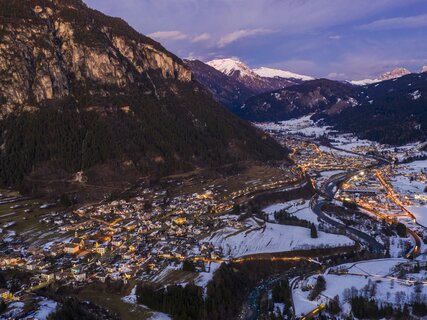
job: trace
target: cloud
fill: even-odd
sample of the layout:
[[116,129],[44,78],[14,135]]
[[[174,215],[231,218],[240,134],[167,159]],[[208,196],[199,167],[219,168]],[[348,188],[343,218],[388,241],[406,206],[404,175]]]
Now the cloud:
[[330,73],[326,76],[326,78],[331,79],[345,79],[347,74],[343,73],[332,72]]
[[188,38],[188,36],[180,31],[175,30],[173,31],[159,31],[149,34],[148,37],[153,38],[160,41],[165,40],[183,40]]
[[392,29],[411,28],[422,27],[427,26],[427,13],[422,15],[413,16],[405,17],[399,17],[384,19],[377,20],[370,23],[359,26],[359,29],[370,30],[388,30]]
[[243,29],[232,32],[225,35],[220,38],[218,42],[218,47],[222,48],[226,46],[243,38],[244,38],[261,34],[265,34],[273,32],[271,30],[260,28],[256,28],[258,29]]
[[[90,6],[107,14],[121,17],[140,32],[155,37],[169,50],[182,57],[192,56],[210,60],[217,57],[237,56],[257,67],[263,66],[282,67],[300,73],[321,77],[335,72],[340,77],[359,79],[374,76],[388,70],[395,65],[402,65],[412,70],[419,70],[420,65],[426,65],[427,45],[425,38],[427,27],[416,29],[407,27],[427,24],[425,0],[144,0],[82,0]],[[273,35],[262,36],[263,30],[273,30]],[[422,63],[407,61],[409,59],[424,59]],[[365,32],[371,28],[385,31],[381,32]],[[349,54],[356,56],[350,60]],[[395,29],[403,27],[407,29]]]
[[192,42],[197,43],[197,42],[208,41],[211,37],[212,36],[208,33],[204,33],[197,35],[192,38]]

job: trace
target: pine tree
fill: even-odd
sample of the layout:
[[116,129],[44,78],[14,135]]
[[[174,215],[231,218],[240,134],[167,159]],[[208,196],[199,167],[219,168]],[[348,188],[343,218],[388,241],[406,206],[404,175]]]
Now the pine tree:
[[315,225],[314,224],[313,222],[310,227],[310,232],[311,238],[318,238],[317,230]]

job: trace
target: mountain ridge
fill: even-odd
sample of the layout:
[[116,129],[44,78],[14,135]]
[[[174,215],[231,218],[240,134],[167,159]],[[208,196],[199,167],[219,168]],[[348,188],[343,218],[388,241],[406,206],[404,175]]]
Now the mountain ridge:
[[295,85],[304,82],[300,79],[295,78],[269,77],[264,77],[259,75],[239,60],[229,58],[227,59],[217,59],[206,63],[196,60],[186,60],[186,64],[188,65],[192,72],[196,81],[197,81],[207,88],[219,102],[235,113],[239,110],[247,99],[255,95]]
[[288,79],[295,79],[305,81],[313,80],[316,79],[310,76],[303,75],[289,71],[279,69],[275,69],[266,67],[261,67],[259,68],[253,69],[254,72],[260,76],[264,77],[268,77],[272,78],[276,77]]
[[69,192],[84,186],[74,178],[77,173],[82,172],[88,184],[115,187],[135,180],[142,176],[159,176],[202,168],[209,168],[242,161],[283,159],[287,152],[271,138],[230,113],[214,101],[208,91],[193,80],[191,71],[180,59],[149,38],[138,33],[121,19],[109,17],[76,0],[0,0],[2,26],[0,32],[0,70],[2,74],[0,81],[0,133],[0,182],[4,185],[21,187],[31,192],[41,190],[45,193]]
[[373,84],[388,80],[396,79],[406,75],[411,74],[411,70],[410,72],[407,68],[400,67],[392,70],[393,71],[386,72],[380,75],[377,78],[373,79],[365,79],[361,80],[349,81],[348,82],[354,85],[366,85]]

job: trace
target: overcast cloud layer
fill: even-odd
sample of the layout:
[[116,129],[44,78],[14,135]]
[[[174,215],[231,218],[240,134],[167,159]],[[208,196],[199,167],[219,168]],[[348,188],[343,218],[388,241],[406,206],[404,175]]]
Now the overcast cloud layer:
[[326,77],[340,79],[359,79],[375,76],[394,67],[403,66],[413,71],[418,71],[423,65],[427,65],[427,0],[120,0],[84,0],[88,5],[109,15],[121,17],[137,30],[159,41],[168,49],[183,58],[198,58],[204,61],[221,57],[238,57],[252,67],[268,66],[281,68],[318,77]]

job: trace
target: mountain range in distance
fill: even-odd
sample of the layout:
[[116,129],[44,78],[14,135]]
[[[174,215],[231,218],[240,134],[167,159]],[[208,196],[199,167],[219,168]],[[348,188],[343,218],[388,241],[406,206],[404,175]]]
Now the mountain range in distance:
[[[237,114],[248,99],[264,93],[273,91],[301,84],[307,81],[317,80],[313,77],[300,74],[285,70],[262,67],[252,69],[237,58],[226,58],[212,60],[205,63],[198,60],[185,60],[185,62],[192,72],[196,80],[209,89],[215,99]],[[383,81],[396,79],[411,73],[410,71],[404,68],[398,68],[380,75],[374,79],[369,79],[349,81],[339,81],[357,86],[361,86],[378,83]],[[424,66],[420,73],[427,72],[427,66]]]
[[372,79],[357,81],[337,81],[325,79],[318,79],[281,70],[265,68],[251,69],[239,60],[233,59],[218,59],[205,63],[198,61],[186,61],[196,80],[208,88],[216,99],[241,118],[252,121],[280,121],[310,114],[342,131],[353,132],[364,138],[392,144],[399,144],[427,138],[427,115],[425,111],[427,92],[427,67],[423,67],[420,74],[411,72],[404,68],[398,68]]

